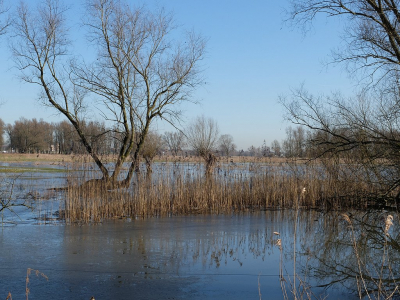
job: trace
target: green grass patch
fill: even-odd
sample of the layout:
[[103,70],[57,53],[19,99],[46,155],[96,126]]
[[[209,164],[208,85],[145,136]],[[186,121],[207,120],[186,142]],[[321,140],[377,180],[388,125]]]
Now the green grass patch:
[[4,166],[0,166],[0,173],[63,173],[67,171],[63,169],[50,168],[42,167],[22,167]]

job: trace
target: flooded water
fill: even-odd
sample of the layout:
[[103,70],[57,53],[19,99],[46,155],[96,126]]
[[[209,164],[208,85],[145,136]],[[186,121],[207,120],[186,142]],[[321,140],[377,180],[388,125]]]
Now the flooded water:
[[[92,295],[99,299],[259,299],[259,285],[262,299],[283,299],[279,276],[281,252],[275,244],[278,236],[273,232],[279,232],[283,242],[284,274],[289,279],[293,274],[293,212],[287,211],[263,212],[226,215],[175,216],[168,218],[153,218],[142,220],[123,220],[83,226],[54,224],[43,225],[21,224],[3,227],[0,232],[0,290],[4,299],[10,290],[15,300],[24,298],[27,267],[38,270],[47,276],[48,280],[33,273],[29,277],[30,299],[89,299]],[[311,256],[303,253],[308,243],[309,251],[319,251],[323,245],[316,245],[314,236],[324,221],[318,213],[302,213],[296,240],[298,271],[300,275]],[[329,295],[329,299],[358,299],[345,290],[313,288],[316,294]],[[316,285],[321,283],[308,274],[310,283]]]
[[[89,299],[93,295],[96,300],[103,299],[283,299],[285,291],[291,300],[293,284],[298,292],[313,292],[313,299],[359,299],[357,287],[360,282],[360,274],[364,275],[362,283],[366,290],[372,291],[380,277],[389,293],[395,289],[399,280],[400,258],[399,218],[394,214],[393,225],[386,235],[384,231],[387,212],[353,212],[351,227],[338,212],[297,211],[287,210],[248,212],[233,214],[177,216],[155,218],[114,220],[97,224],[77,225],[66,225],[52,217],[59,208],[61,200],[54,194],[40,200],[26,197],[27,191],[45,190],[44,185],[63,185],[63,175],[40,173],[21,176],[16,181],[20,188],[21,202],[24,198],[35,208],[16,207],[14,212],[3,211],[0,232],[0,298],[5,299],[10,291],[14,300],[25,299],[27,268],[40,271],[32,271],[28,276],[29,299]],[[365,281],[367,277],[373,280]]]

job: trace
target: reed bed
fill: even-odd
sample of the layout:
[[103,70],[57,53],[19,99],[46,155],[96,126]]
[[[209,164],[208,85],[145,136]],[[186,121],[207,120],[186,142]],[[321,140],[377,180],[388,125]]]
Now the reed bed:
[[68,179],[69,184],[66,192],[64,216],[68,222],[98,222],[110,218],[139,217],[201,213],[222,213],[234,211],[275,209],[304,207],[309,208],[337,209],[349,207],[356,208],[366,208],[370,204],[370,199],[379,194],[379,188],[365,182],[355,175],[354,170],[339,174],[330,172],[327,167],[319,163],[303,163],[291,162],[278,164],[258,163],[220,163],[211,176],[205,176],[202,164],[174,162],[155,164],[153,174],[146,174],[144,170],[136,175],[129,189],[107,190],[95,183],[82,184],[100,176],[92,164],[82,160],[75,163],[69,172]]

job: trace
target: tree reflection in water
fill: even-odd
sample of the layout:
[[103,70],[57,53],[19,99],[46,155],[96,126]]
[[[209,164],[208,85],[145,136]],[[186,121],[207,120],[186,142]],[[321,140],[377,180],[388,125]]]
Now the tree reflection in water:
[[[400,297],[399,289],[400,283],[399,271],[400,263],[400,251],[399,238],[398,215],[386,212],[375,212],[354,212],[343,215],[335,213],[327,214],[319,221],[320,225],[316,230],[312,241],[302,246],[302,251],[311,255],[313,262],[309,263],[307,268],[302,264],[302,273],[311,271],[319,281],[319,285],[327,288],[336,286],[339,284],[354,293],[360,298],[377,299],[396,299]],[[385,223],[389,215],[393,216],[393,223],[396,224],[389,229]],[[385,235],[385,227],[390,230]]]
[[[95,298],[107,298],[131,299],[133,286],[135,294],[147,299],[183,298],[198,299],[258,299],[258,280],[263,299],[282,299],[283,295],[280,287],[279,268],[280,250],[274,245],[277,239],[281,239],[283,276],[287,279],[294,276],[293,260],[296,254],[296,284],[310,285],[314,296],[320,299],[328,294],[328,300],[358,298],[358,286],[364,296],[367,289],[371,298],[386,298],[395,290],[394,298],[399,296],[398,290],[400,256],[398,216],[393,214],[393,225],[385,237],[385,219],[390,213],[378,212],[354,212],[350,215],[351,227],[338,212],[326,213],[301,209],[296,213],[292,210],[285,210],[219,215],[180,216],[108,222],[102,224],[77,226],[18,226],[0,232],[1,263],[5,279],[0,281],[0,291],[10,290],[15,298],[22,298],[25,291],[13,293],[26,284],[16,279],[23,279],[27,266],[43,271],[50,278],[46,285],[31,283],[31,289],[43,299],[50,299],[56,295],[61,299],[89,298],[96,291]],[[354,294],[343,296],[343,286]],[[356,242],[357,256],[352,246]]]

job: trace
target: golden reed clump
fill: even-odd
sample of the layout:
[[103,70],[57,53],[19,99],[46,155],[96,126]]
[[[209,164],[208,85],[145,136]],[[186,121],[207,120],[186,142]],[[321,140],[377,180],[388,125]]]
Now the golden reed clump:
[[214,173],[209,176],[204,176],[204,169],[201,163],[181,162],[157,163],[153,168],[153,173],[147,177],[144,167],[141,174],[137,175],[129,188],[125,189],[106,190],[103,186],[96,184],[84,184],[99,176],[92,164],[87,161],[76,160],[70,169],[68,179],[69,186],[67,190],[62,214],[68,222],[98,222],[110,218],[141,217],[167,215],[201,213],[219,213],[236,211],[284,208],[318,208],[327,209],[364,208],[368,206],[373,192],[373,187],[348,178],[344,180],[335,179],[325,174],[321,164],[316,163],[312,164],[286,163],[277,164],[259,163],[221,163],[215,168]]

